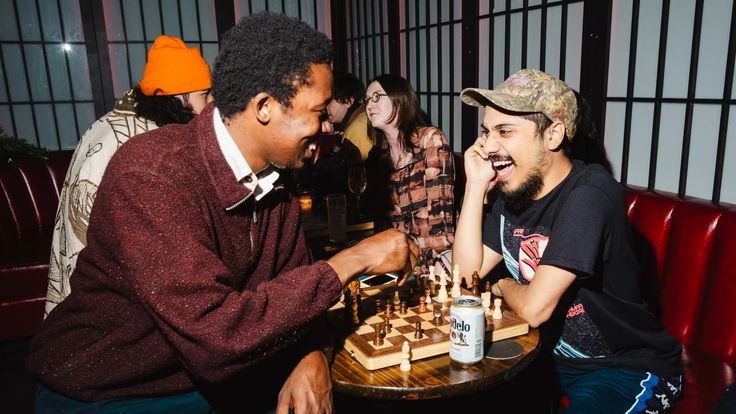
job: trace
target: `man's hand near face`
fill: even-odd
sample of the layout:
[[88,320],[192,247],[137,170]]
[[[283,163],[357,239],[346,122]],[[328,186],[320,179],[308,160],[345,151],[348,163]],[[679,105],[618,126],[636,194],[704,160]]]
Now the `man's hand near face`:
[[464,154],[466,178],[466,187],[462,205],[463,207],[457,223],[453,248],[453,264],[458,265],[463,278],[469,283],[471,274],[476,270],[483,277],[501,261],[502,256],[482,244],[482,232],[483,206],[488,192],[495,186],[497,174],[485,146],[486,138],[482,135]]

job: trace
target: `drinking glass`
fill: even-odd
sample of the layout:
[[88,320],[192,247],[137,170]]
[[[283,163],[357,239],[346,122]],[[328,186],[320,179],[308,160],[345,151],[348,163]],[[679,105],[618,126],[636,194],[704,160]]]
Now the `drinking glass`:
[[360,216],[360,198],[361,194],[365,191],[367,184],[366,172],[364,166],[361,164],[353,164],[350,168],[348,178],[348,187],[355,197],[356,201],[356,211],[358,216]]

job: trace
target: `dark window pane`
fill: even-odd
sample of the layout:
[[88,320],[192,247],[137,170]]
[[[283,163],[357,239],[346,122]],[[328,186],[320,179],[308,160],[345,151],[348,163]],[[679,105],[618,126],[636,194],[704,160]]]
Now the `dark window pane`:
[[87,63],[86,46],[82,45],[72,45],[69,51],[66,52],[69,60],[70,70],[73,75],[72,78],[72,84],[75,99],[80,100],[93,100],[90,81],[89,68]]
[[95,120],[94,109],[94,105],[91,103],[85,103],[83,104],[76,104],[76,108],[77,112],[78,122],[77,127],[78,135],[80,138],[83,134]]
[[213,0],[198,0],[198,4],[200,17],[200,23],[202,36],[202,40],[207,41],[218,41],[214,4]]
[[47,101],[51,99],[49,91],[49,83],[46,74],[46,69],[42,46],[37,44],[33,44],[24,46],[26,56],[27,68],[27,76],[31,79],[30,86],[32,95],[34,101]]
[[57,6],[56,0],[37,0],[40,6],[39,10],[41,15],[41,20],[43,27],[44,40],[49,41],[62,41],[61,24]]
[[4,58],[10,92],[10,97],[11,101],[28,101],[29,99],[27,88],[25,71],[22,58],[20,46],[15,44],[6,44],[2,46],[3,59]]
[[66,65],[65,58],[66,53],[63,46],[59,44],[45,45],[50,69],[51,86],[55,100],[71,100],[71,95],[70,91],[69,78]]
[[196,1],[194,0],[180,0],[181,7],[180,11],[181,13],[183,33],[183,38],[188,42],[198,41],[200,39],[198,31]]
[[24,105],[14,105],[13,107],[16,129],[17,129],[16,136],[18,138],[24,139],[28,142],[36,145],[36,138],[32,114],[30,105],[22,104]]
[[11,119],[10,109],[9,105],[0,105],[0,125],[7,135],[14,136],[15,134],[13,130],[12,117]]
[[82,22],[80,9],[78,0],[59,0],[64,25],[65,39],[67,41],[84,41]]
[[52,105],[48,104],[38,104],[34,106],[37,125],[42,126],[39,130],[40,138],[40,146],[52,151],[59,150],[56,131],[54,113],[53,115]]
[[143,33],[141,16],[138,2],[132,1],[123,1],[125,28],[125,32],[129,41],[143,41]]
[[16,3],[21,29],[22,40],[29,41],[37,41],[41,40],[39,27],[39,23],[37,18],[35,1],[17,1]]
[[145,22],[146,37],[148,41],[153,41],[157,37],[162,34],[161,22],[158,4],[158,1],[149,1],[151,0],[143,2],[143,14]]
[[[132,77],[132,81],[135,85],[140,81],[145,67],[146,62],[146,58],[147,48],[142,44],[130,44],[128,48],[129,57],[131,66]],[[132,87],[132,85],[129,85],[128,88]]]
[[56,104],[57,113],[57,117],[59,125],[59,131],[61,143],[61,149],[74,149],[77,145],[79,135],[76,127],[76,123],[72,104]]
[[15,19],[15,9],[12,0],[0,0],[0,10],[4,11],[0,15],[0,40],[7,41],[18,41],[19,39]]

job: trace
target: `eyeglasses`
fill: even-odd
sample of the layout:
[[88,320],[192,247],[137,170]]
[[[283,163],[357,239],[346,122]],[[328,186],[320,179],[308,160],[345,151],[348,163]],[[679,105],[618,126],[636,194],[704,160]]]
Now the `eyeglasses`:
[[366,103],[369,101],[376,103],[379,101],[382,96],[387,96],[387,94],[385,93],[375,92],[370,96],[366,96],[365,99]]

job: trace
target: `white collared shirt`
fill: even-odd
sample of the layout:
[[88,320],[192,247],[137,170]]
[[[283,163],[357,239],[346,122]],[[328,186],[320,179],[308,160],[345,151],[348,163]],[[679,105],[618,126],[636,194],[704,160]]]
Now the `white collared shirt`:
[[220,116],[218,108],[214,108],[213,115],[213,122],[217,140],[226,161],[234,173],[237,181],[241,183],[253,193],[256,201],[260,200],[274,188],[274,183],[279,177],[278,171],[270,165],[265,169],[257,173],[253,171],[236,145],[232,137],[227,130]]

